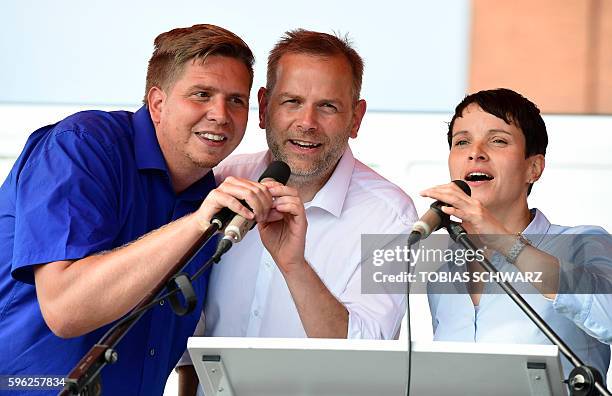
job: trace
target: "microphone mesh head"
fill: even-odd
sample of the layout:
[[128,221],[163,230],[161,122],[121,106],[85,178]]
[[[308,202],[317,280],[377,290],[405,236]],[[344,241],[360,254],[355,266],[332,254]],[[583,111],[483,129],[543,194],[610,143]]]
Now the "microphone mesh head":
[[268,166],[264,172],[263,172],[258,181],[261,181],[266,178],[270,178],[276,180],[282,184],[286,184],[289,179],[291,172],[290,168],[285,162],[281,161],[272,161]]
[[471,196],[471,189],[467,183],[463,180],[453,180],[453,184],[454,183],[461,188],[461,189],[466,195]]

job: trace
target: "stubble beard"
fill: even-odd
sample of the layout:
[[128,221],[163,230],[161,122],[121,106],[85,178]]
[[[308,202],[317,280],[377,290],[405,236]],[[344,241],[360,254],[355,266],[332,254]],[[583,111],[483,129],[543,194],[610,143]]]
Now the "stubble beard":
[[190,143],[186,142],[184,145],[185,149],[183,151],[184,156],[194,165],[199,168],[204,169],[210,169],[216,166],[234,151],[235,146],[231,149],[227,155],[223,155],[222,151],[227,149],[227,147],[211,148],[200,149],[197,153],[190,152],[188,148]]
[[[197,167],[203,169],[210,169],[217,165],[218,165],[219,162],[223,160],[223,158],[216,162],[209,160],[205,160],[199,159],[195,157],[190,153],[186,151],[184,154],[189,160],[189,161]],[[216,154],[208,152],[212,157]]]
[[[338,135],[335,139],[329,139],[324,144],[329,147],[328,151],[319,156],[306,167],[299,167],[292,163],[291,159],[282,145],[284,138],[276,139],[272,136],[279,136],[280,134],[274,132],[269,124],[266,125],[266,138],[268,146],[274,159],[282,161],[288,164],[291,169],[290,185],[306,185],[316,183],[318,184],[323,178],[326,181],[331,174],[347,147],[350,131],[346,130],[342,136]],[[296,155],[292,153],[292,158]]]

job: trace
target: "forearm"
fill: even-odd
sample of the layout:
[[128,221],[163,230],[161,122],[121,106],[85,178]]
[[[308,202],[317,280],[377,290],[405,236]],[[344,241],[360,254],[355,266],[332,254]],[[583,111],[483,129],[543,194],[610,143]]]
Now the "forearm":
[[36,288],[43,315],[49,326],[57,335],[64,337],[73,337],[87,333],[119,318],[136,306],[171,269],[172,267],[201,235],[204,228],[196,219],[194,215],[189,215],[148,234],[130,244],[109,252],[91,256],[72,262],[66,261],[46,264],[35,268]]
[[[559,262],[557,258],[528,244],[522,250],[516,258],[514,265],[523,273],[541,273],[541,277],[538,277],[539,282],[532,282],[532,285],[544,296],[551,299],[555,299],[559,286],[559,273],[560,269]],[[507,257],[509,252],[517,241],[517,236],[512,235],[506,236],[496,236],[496,250],[503,255]]]
[[556,297],[559,287],[559,261],[555,257],[550,255],[531,246],[526,246],[517,259],[515,266],[522,272],[542,273],[541,282],[535,282],[531,284],[545,297],[552,299]]
[[197,392],[197,389],[199,382],[193,365],[184,365],[176,368],[178,375],[178,396],[195,396]]
[[348,331],[348,310],[331,293],[308,263],[304,260],[303,264],[296,268],[292,268],[290,272],[283,273],[307,336],[314,338],[346,338]]

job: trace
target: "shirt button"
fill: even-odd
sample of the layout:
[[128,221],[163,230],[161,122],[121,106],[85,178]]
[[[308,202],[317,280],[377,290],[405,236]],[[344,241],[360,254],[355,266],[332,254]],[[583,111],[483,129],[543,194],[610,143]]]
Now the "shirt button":
[[160,306],[163,306],[165,302],[165,300],[161,300],[159,303]]
[[253,315],[254,313],[254,316],[258,317],[259,315],[259,311],[258,310],[254,310]]
[[155,354],[155,349],[153,348],[152,347],[149,351],[150,356],[154,356]]

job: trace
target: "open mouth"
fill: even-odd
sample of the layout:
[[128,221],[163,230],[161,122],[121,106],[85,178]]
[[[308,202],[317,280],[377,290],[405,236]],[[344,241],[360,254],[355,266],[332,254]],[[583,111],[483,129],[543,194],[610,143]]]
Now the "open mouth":
[[465,181],[472,182],[485,181],[489,181],[494,179],[495,178],[491,175],[483,172],[470,172],[464,177]]
[[289,140],[290,143],[300,148],[305,149],[313,149],[321,146],[323,144],[319,143],[316,143],[298,140]]
[[219,142],[227,140],[227,139],[228,138],[223,135],[216,134],[210,133],[196,132],[195,134],[199,137],[206,140],[214,142]]

